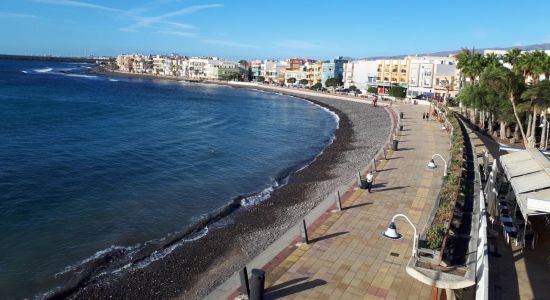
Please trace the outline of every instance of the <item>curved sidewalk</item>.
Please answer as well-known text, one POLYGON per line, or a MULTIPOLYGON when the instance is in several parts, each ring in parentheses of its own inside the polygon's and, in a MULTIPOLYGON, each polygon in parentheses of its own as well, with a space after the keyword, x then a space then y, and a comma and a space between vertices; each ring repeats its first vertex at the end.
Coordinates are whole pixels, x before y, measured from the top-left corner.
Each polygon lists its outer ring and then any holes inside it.
POLYGON ((290 245, 265 266, 266 272, 266 299, 282 298, 289 299, 313 298, 318 299, 367 299, 371 298, 402 299, 427 299, 431 293, 431 288, 417 281, 406 274, 405 269, 411 255, 413 231, 411 227, 398 219, 396 223, 404 238, 398 242, 384 238, 380 235, 387 227, 393 215, 397 213, 404 213, 416 224, 420 234, 424 228, 442 182, 442 167, 431 171, 425 166, 433 153, 439 153, 448 158, 448 137, 435 120, 423 121, 420 115, 429 108, 425 106, 400 105, 399 109, 404 113, 405 117, 403 121, 404 129, 400 134, 399 150, 393 153, 390 158, 379 165, 375 184, 371 194, 364 190, 355 188, 343 194, 343 212, 327 211, 314 223, 308 229, 311 243, 307 245, 290 245))

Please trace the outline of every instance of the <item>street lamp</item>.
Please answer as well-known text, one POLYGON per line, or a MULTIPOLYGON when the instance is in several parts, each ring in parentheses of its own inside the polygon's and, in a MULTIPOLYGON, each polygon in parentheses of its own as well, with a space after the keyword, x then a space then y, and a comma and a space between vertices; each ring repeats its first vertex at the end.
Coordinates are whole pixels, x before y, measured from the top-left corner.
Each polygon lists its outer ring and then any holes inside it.
POLYGON ((437 166, 434 161, 434 158, 437 156, 443 160, 444 164, 444 172, 443 176, 447 176, 447 163, 445 159, 439 154, 434 154, 429 162, 428 161, 427 167, 433 169, 437 167, 437 166))
POLYGON ((391 222, 386 231, 382 233, 383 236, 390 239, 394 240, 398 240, 402 239, 402 235, 398 232, 396 227, 395 224, 395 219, 398 217, 402 217, 413 227, 414 231, 413 244, 412 255, 413 257, 417 257, 418 239, 417 231, 415 226, 414 225, 406 215, 402 214, 397 214, 395 215, 394 215, 391 222))

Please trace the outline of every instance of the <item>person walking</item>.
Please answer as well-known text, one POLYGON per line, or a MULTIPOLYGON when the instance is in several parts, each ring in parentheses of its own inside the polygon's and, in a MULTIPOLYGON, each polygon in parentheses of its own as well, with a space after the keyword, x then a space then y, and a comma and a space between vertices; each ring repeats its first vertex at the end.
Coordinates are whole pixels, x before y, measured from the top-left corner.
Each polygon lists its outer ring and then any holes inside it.
POLYGON ((426 118, 426 116, 424 112, 422 118, 423 116, 423 120, 427 119, 426 118))
POLYGON ((426 113, 426 120, 429 120, 429 113, 426 113))
POLYGON ((371 189, 374 182, 374 177, 372 173, 372 171, 369 171, 366 176, 365 178, 367 183, 367 189, 369 193, 371 193, 371 189))

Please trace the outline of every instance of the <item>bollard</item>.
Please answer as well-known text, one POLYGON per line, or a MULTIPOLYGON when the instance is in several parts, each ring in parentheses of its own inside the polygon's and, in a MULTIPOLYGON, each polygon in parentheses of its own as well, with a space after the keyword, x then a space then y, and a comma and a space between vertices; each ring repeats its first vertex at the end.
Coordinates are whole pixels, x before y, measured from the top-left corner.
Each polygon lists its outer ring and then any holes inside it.
POLYGON ((241 294, 248 296, 250 296, 249 283, 248 278, 247 269, 248 268, 244 267, 239 271, 240 282, 241 284, 241 294))
POLYGON ((361 174, 362 173, 358 172, 358 185, 361 186, 361 174))
POLYGON ((308 244, 309 243, 307 229, 306 225, 306 221, 304 219, 302 222, 301 230, 302 242, 306 244, 308 244))
POLYGON ((392 149, 394 151, 398 151, 398 140, 393 139, 395 140, 393 140, 392 149))
POLYGON ((376 159, 373 159, 373 161, 374 171, 377 172, 376 159))
POLYGON ((385 146, 383 149, 384 159, 385 160, 387 160, 386 150, 385 146))
POLYGON ((403 129, 403 125, 399 125, 399 131, 402 131, 403 129))
POLYGON ((251 279, 250 300, 263 300, 264 296, 265 273, 266 272, 261 269, 252 269, 251 275, 251 279))
POLYGON ((342 211, 341 200, 340 194, 338 190, 337 193, 336 204, 338 211, 342 211))

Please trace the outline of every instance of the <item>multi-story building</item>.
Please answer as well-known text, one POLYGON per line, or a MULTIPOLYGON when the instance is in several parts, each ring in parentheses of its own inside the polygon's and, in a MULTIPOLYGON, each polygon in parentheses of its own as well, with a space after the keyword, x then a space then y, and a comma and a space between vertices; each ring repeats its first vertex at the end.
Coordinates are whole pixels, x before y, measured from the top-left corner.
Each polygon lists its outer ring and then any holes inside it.
POLYGON ((299 81, 303 79, 308 79, 308 74, 307 70, 305 66, 293 70, 287 69, 284 74, 284 80, 285 84, 290 85, 295 85, 299 84, 299 81), (291 78, 295 78, 296 82, 293 84, 289 84, 287 80, 291 78))
POLYGON ((400 59, 386 59, 376 60, 377 64, 377 85, 379 93, 388 93, 390 86, 398 85, 407 88, 409 79, 408 77, 409 67, 410 61, 408 57, 400 59))
POLYGON ((237 62, 228 61, 224 61, 219 59, 213 59, 209 60, 204 69, 206 75, 206 79, 215 80, 229 80, 235 78, 236 76, 240 76, 241 73, 239 65, 237 62))
POLYGON ((351 86, 356 86, 360 90, 364 92, 370 87, 377 87, 377 69, 378 65, 376 61, 372 60, 355 60, 344 64, 344 71, 343 75, 344 87, 348 88, 351 86))
POLYGON ((188 59, 186 58, 179 57, 173 60, 172 71, 173 75, 179 77, 188 77, 188 59))
POLYGON ((410 65, 407 95, 411 97, 435 98, 439 100, 443 100, 456 95, 456 85, 458 82, 457 77, 456 60, 452 57, 434 57, 427 56, 423 57, 409 57, 410 65))
POLYGON ((260 60, 255 60, 250 62, 251 74, 252 78, 250 79, 253 81, 257 81, 258 77, 261 76, 262 70, 262 61, 260 60))
POLYGON ((280 83, 284 82, 284 77, 285 71, 288 65, 287 61, 266 60, 262 62, 261 71, 261 75, 264 76, 265 80, 271 83, 276 82, 280 83))
POLYGON ((344 59, 343 57, 338 57, 330 61, 326 61, 322 62, 322 69, 321 80, 323 85, 325 85, 326 80, 330 78, 336 78, 341 81, 343 80, 343 72, 344 72, 343 68, 344 64, 348 62, 348 59, 344 59))
POLYGON ((191 57, 193 58, 189 58, 188 65, 188 77, 195 79, 206 79, 207 75, 205 69, 207 65, 209 60, 205 58, 201 58, 191 57))
POLYGON ((309 83, 307 84, 310 86, 314 85, 318 83, 322 83, 322 62, 307 62, 305 65, 307 73, 307 79, 309 83))
POLYGON ((133 65, 133 71, 134 73, 143 74, 150 74, 152 71, 152 57, 148 56, 140 55, 136 55, 134 56, 133 65))

